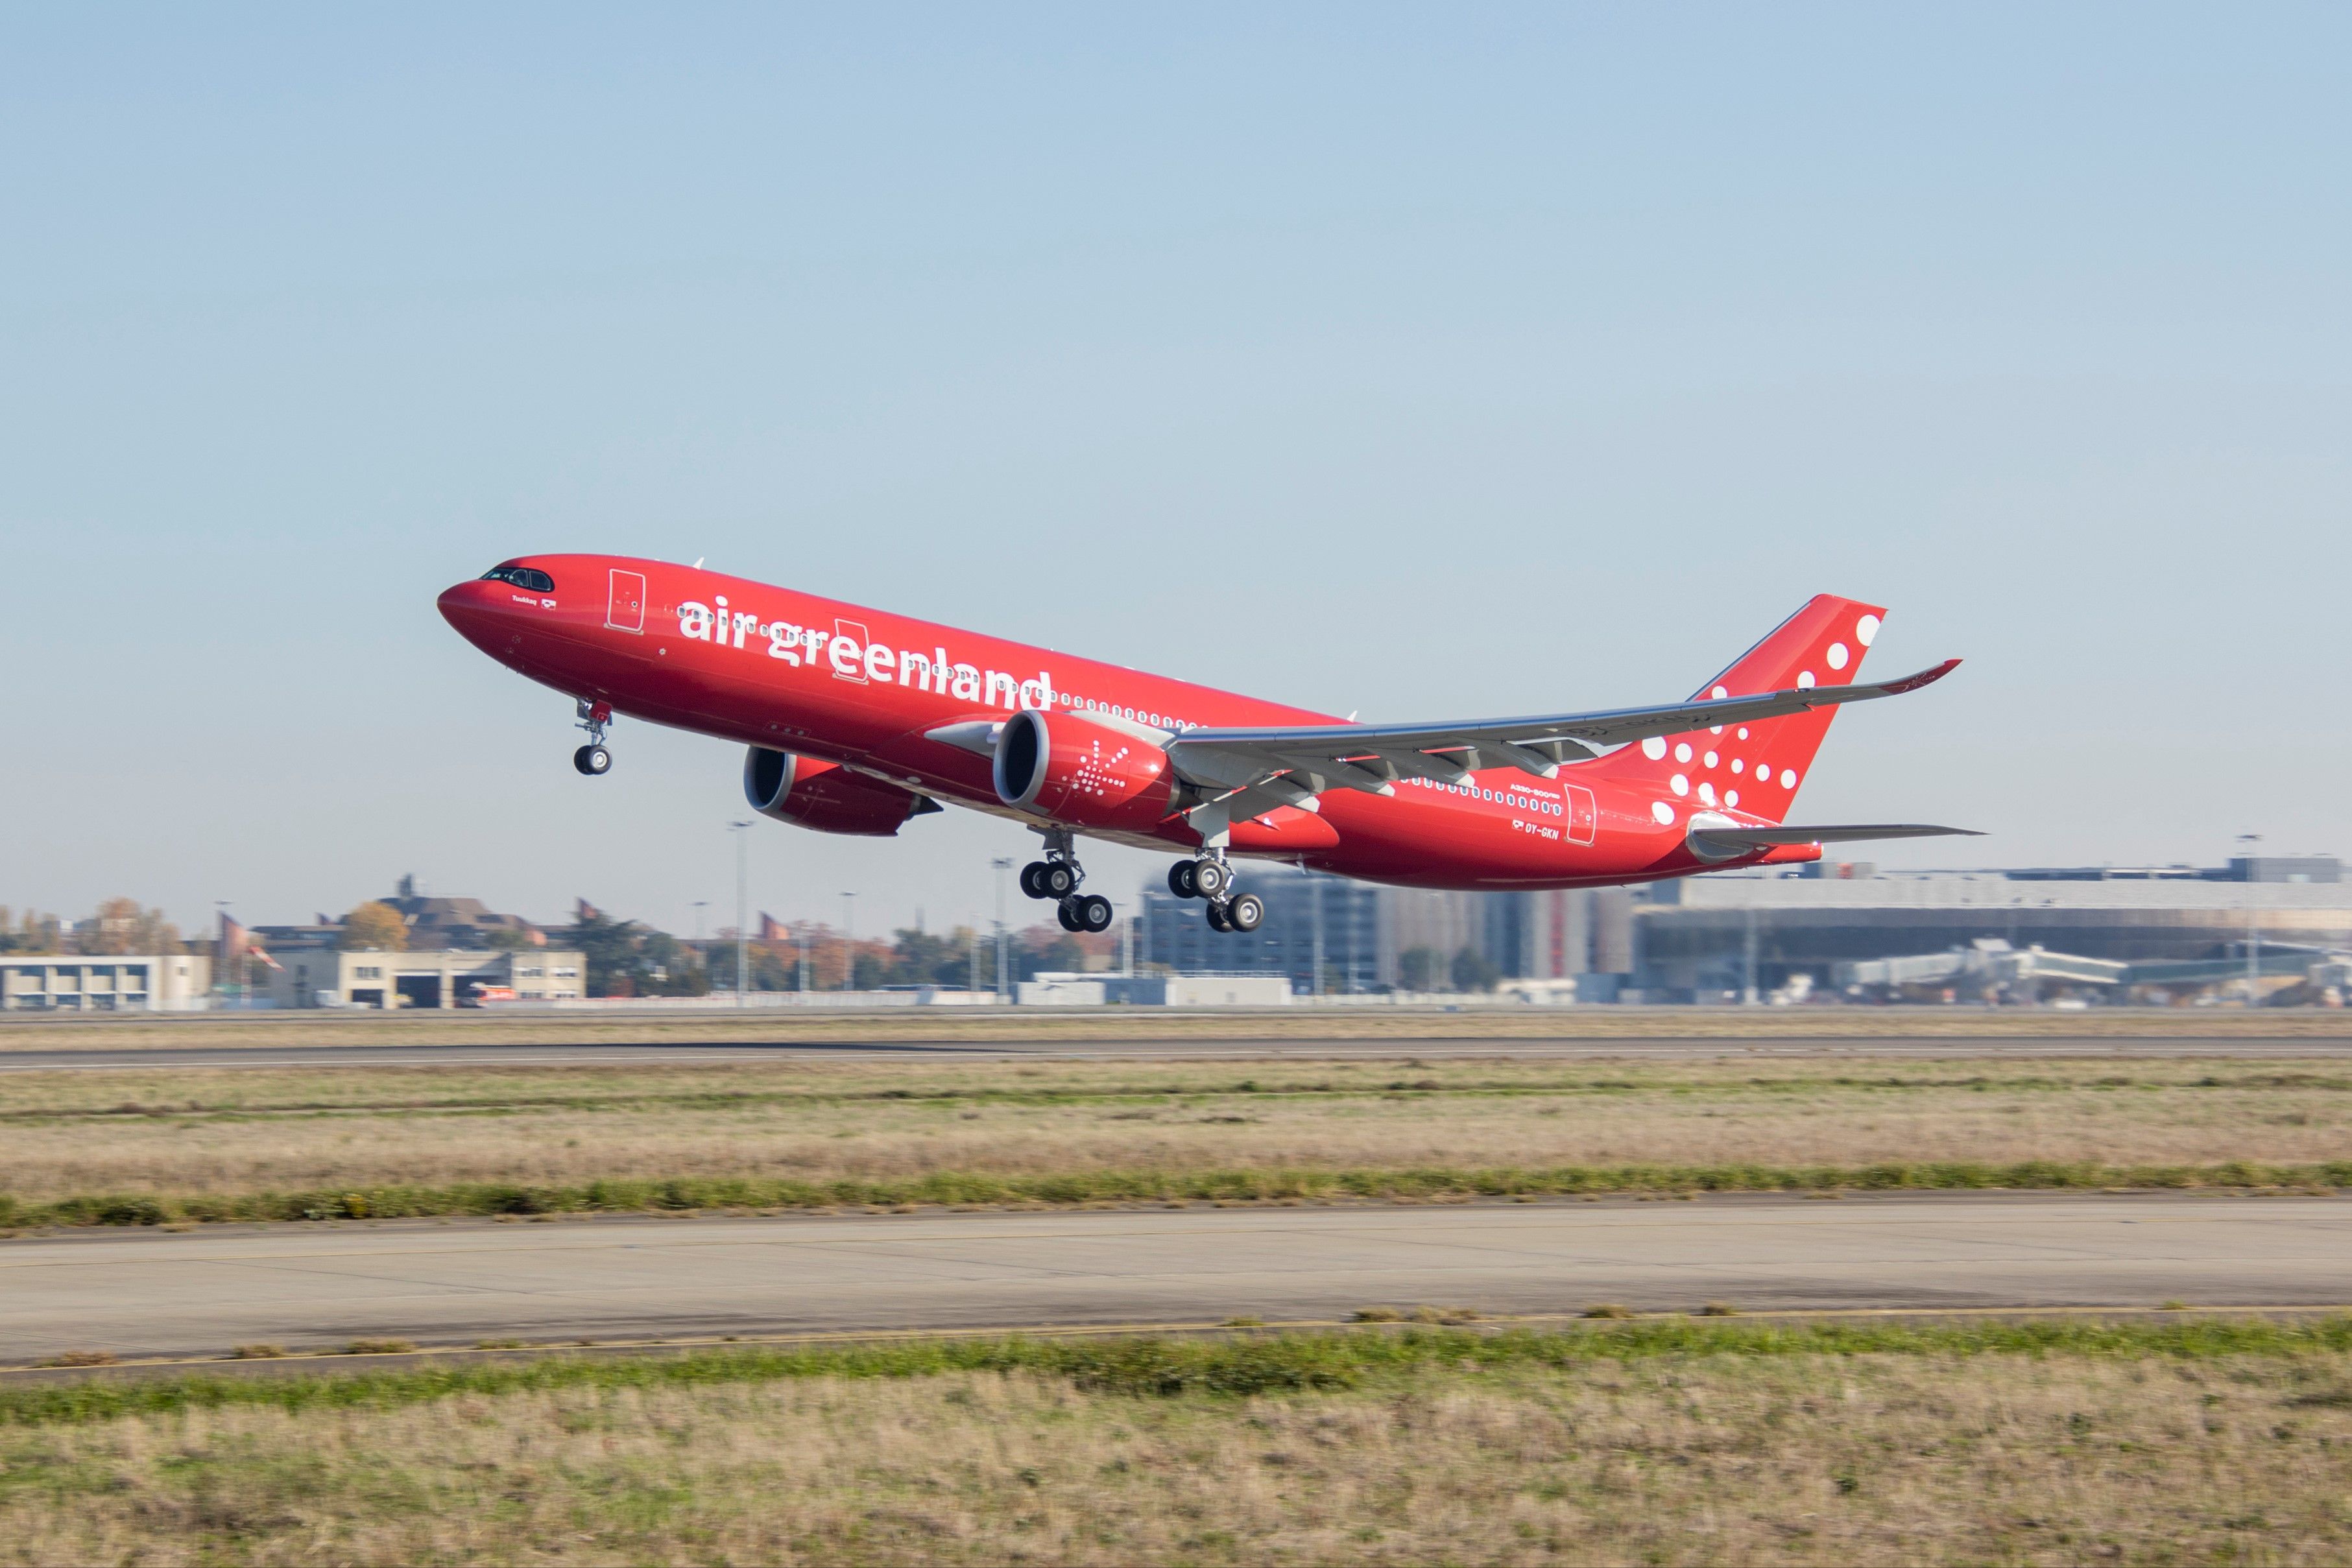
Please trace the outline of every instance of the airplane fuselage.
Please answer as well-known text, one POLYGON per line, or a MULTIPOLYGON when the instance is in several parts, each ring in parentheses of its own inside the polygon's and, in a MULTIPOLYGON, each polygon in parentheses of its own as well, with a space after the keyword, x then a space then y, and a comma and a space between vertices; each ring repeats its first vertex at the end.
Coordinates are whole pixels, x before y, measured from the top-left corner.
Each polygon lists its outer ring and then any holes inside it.
MULTIPOLYGON (((476 646, 524 676, 619 715, 845 768, 879 791, 902 790, 1026 822, 1185 855, 1201 848, 1202 833, 1178 810, 1090 816, 1084 802, 1050 810, 1007 804, 989 752, 995 727, 1023 710, 1071 717, 1149 747, 1152 735, 1232 727, 1336 726, 1334 716, 697 568, 630 558, 568 554, 519 557, 500 569, 513 577, 461 582, 440 596, 441 612, 476 646)), ((1456 779, 1398 778, 1386 794, 1332 789, 1305 807, 1279 806, 1232 823, 1225 846, 1237 855, 1271 857, 1347 876, 1403 885, 1481 889, 1575 887, 1649 880, 1736 865, 1819 859, 1815 845, 1780 845, 1729 859, 1700 860, 1687 841, 1696 794, 1717 810, 1741 789, 1793 790, 1768 757, 1741 757, 1739 737, 1697 734, 1670 795, 1658 778, 1625 778, 1604 758, 1561 767, 1549 779, 1518 767, 1481 767, 1456 779)), ((1740 820, 1778 821, 1758 804, 1740 820)))

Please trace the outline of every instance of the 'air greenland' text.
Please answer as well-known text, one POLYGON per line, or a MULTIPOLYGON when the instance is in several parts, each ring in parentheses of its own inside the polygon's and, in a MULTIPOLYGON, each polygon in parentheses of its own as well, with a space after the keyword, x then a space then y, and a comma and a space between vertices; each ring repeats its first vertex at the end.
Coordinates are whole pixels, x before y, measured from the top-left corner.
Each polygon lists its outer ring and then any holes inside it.
POLYGON ((832 632, 781 621, 764 622, 754 612, 731 609, 726 596, 716 596, 712 604, 686 601, 677 607, 680 637, 737 649, 753 648, 764 637, 767 655, 796 667, 828 667, 836 678, 865 684, 898 684, 961 701, 1015 709, 1051 709, 1056 698, 1049 671, 1027 679, 950 659, 943 645, 930 651, 898 650, 871 641, 864 624, 837 618, 832 632))

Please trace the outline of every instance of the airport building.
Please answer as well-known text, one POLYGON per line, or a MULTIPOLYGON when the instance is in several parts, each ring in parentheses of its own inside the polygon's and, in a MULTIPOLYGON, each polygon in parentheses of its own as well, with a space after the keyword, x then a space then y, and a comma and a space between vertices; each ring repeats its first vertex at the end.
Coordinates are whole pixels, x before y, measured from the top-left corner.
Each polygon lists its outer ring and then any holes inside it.
POLYGON ((1014 999, 1021 1006, 1086 1006, 1116 1005, 1180 1008, 1286 1006, 1294 998, 1288 979, 1278 974, 1150 974, 1134 976, 1086 972, 1045 972, 1017 985, 1014 999))
POLYGON ((211 981, 211 960, 203 955, 0 955, 0 1010, 27 1012, 172 1011, 204 1008, 211 981))
POLYGON ((1268 864, 1240 862, 1236 886, 1265 900, 1267 918, 1256 933, 1217 933, 1208 928, 1199 901, 1179 899, 1160 887, 1147 887, 1138 925, 1136 956, 1141 967, 1165 967, 1180 974, 1285 975, 1296 994, 1315 995, 1319 952, 1323 994, 1362 994, 1402 988, 1408 955, 1424 949, 1447 966, 1465 948, 1479 956, 1497 978, 1560 981, 1601 972, 1601 980, 1580 984, 1580 993, 1611 995, 1632 967, 1633 890, 1620 888, 1496 894, 1391 888, 1268 864))
POLYGON ((448 949, 436 951, 346 950, 320 946, 278 952, 264 974, 269 1001, 278 1008, 443 1009, 476 1005, 482 1000, 554 1001, 577 999, 586 995, 584 954, 575 951, 534 948, 522 950, 448 949))
POLYGON ((1256 894, 1266 904, 1265 921, 1255 933, 1216 933, 1207 925, 1200 901, 1177 898, 1162 885, 1146 887, 1136 928, 1135 953, 1139 967, 1164 967, 1183 975, 1283 976, 1297 994, 1316 994, 1318 952, 1324 993, 1350 994, 1372 991, 1383 985, 1383 891, 1370 884, 1275 865, 1238 862, 1237 891, 1256 894))
MULTIPOLYGON (((379 901, 401 915, 408 929, 407 946, 416 949, 454 949, 493 946, 544 946, 545 935, 522 917, 493 911, 479 899, 421 894, 413 875, 401 876, 394 894, 379 901)), ((272 955, 290 949, 335 946, 342 936, 342 925, 339 919, 320 913, 313 925, 255 925, 248 934, 272 955)))
POLYGON ((1881 872, 1867 862, 1710 874, 1648 886, 1633 912, 1633 957, 1624 985, 1647 1000, 1712 1000, 1825 987, 1870 989, 1983 979, 1992 989, 2031 984, 2030 995, 2061 988, 2119 996, 2137 987, 2165 991, 2172 999, 2245 976, 2250 947, 2260 977, 2287 982, 2352 949, 2352 889, 2331 857, 2239 860, 2223 868, 2044 868, 2005 871, 1881 872))
POLYGON ((1148 888, 1137 935, 1139 964, 1182 972, 1285 975, 1297 993, 1312 994, 1318 913, 1326 992, 1354 993, 1405 989, 1409 971, 1471 951, 1495 980, 1573 988, 1577 1000, 1682 1002, 1787 998, 1831 988, 1879 994, 1939 986, 2028 998, 2077 991, 2111 999, 2175 1000, 2242 982, 2251 948, 2257 977, 2273 990, 2322 979, 2352 951, 2352 887, 2332 856, 2239 858, 2225 866, 1883 872, 1864 862, 1709 873, 1633 887, 1486 894, 1383 888, 1274 866, 1244 865, 1238 882, 1267 902, 1267 921, 1250 936, 1210 932, 1198 904, 1148 888))

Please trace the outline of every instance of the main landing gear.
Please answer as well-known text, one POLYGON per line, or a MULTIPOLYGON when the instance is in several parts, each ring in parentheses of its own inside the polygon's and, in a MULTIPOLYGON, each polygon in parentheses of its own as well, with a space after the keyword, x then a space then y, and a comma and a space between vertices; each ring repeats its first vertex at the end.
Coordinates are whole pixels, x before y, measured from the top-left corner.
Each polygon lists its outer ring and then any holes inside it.
POLYGON ((608 772, 612 765, 612 756, 604 742, 604 732, 613 714, 608 702, 580 699, 576 703, 577 727, 588 732, 589 743, 578 748, 572 756, 576 771, 585 776, 597 777, 608 772))
POLYGON ((1024 866, 1018 876, 1022 892, 1030 898, 1055 901, 1058 922, 1069 932, 1102 933, 1112 925, 1115 915, 1109 899, 1098 895, 1080 894, 1076 890, 1086 875, 1074 852, 1074 836, 1066 830, 1040 830, 1045 841, 1045 858, 1024 866))
POLYGON ((1170 869, 1168 883, 1171 893, 1181 898, 1200 898, 1206 903, 1206 921, 1214 931, 1247 934, 1255 931, 1263 922, 1265 907, 1255 894, 1233 894, 1233 871, 1218 852, 1211 852, 1197 858, 1175 862, 1170 869))

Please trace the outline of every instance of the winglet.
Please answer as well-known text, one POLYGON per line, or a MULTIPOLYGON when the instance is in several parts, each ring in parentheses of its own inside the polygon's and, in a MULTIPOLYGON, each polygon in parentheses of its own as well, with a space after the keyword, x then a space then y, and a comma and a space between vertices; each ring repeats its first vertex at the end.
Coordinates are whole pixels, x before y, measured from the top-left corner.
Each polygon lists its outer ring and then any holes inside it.
POLYGON ((1963 661, 1958 658, 1950 658, 1930 668, 1895 681, 1885 684, 1884 690, 1888 695, 1900 695, 1915 691, 1938 681, 1958 667, 1963 661))
POLYGON ((1986 836, 1978 831, 1927 824, 1839 824, 1811 826, 1746 826, 1718 813, 1702 812, 1693 816, 1686 837, 1703 858, 1719 858, 1764 848, 1946 836, 1986 836))

